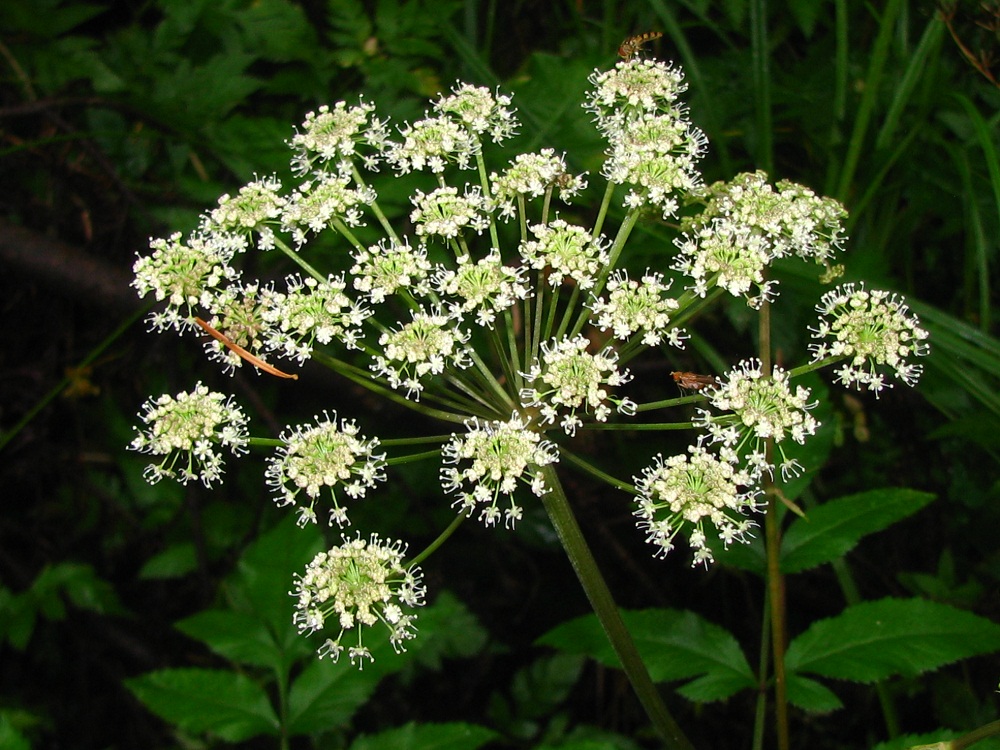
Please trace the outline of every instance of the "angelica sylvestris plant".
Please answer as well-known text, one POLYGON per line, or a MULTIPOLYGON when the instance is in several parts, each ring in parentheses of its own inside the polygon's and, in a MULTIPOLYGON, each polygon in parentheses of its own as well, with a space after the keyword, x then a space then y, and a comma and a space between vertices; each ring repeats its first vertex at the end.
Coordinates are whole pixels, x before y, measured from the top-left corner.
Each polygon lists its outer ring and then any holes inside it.
MULTIPOLYGON (((262 363, 288 374, 311 358, 365 388, 445 424, 439 450, 441 497, 458 515, 494 527, 515 527, 527 503, 543 503, 627 672, 654 721, 665 735, 679 736, 645 673, 577 526, 558 473, 570 462, 631 496, 637 527, 658 557, 686 544, 696 563, 712 563, 712 538, 735 544, 752 535, 765 487, 802 471, 786 447, 807 441, 817 428, 812 395, 795 379, 822 366, 835 366, 838 381, 879 392, 895 378, 912 385, 919 376, 926 334, 897 297, 850 283, 828 292, 819 303, 811 361, 789 370, 772 367, 767 350, 714 377, 675 377, 698 388, 678 396, 675 382, 663 377, 663 400, 640 404, 629 391, 631 362, 659 356, 668 374, 696 313, 726 294, 742 299, 766 321, 780 293, 769 267, 777 258, 801 259, 829 281, 841 272, 834 261, 844 242, 844 208, 804 187, 751 173, 706 186, 697 168, 708 144, 679 99, 686 87, 680 69, 657 61, 632 59, 592 75, 585 105, 607 145, 600 175, 573 174, 565 157, 547 148, 498 163, 490 151, 520 128, 510 97, 465 84, 438 98, 418 122, 390 126, 367 101, 324 106, 309 115, 290 140, 295 183, 284 187, 274 178, 257 179, 204 215, 197 232, 151 242, 152 253, 135 263, 135 288, 166 303, 149 321, 155 331, 214 332, 207 351, 228 372, 262 363), (655 412, 675 414, 672 429, 687 418, 691 447, 674 456, 652 455, 639 477, 612 477, 572 452, 580 430, 656 426, 645 417, 655 412), (657 269, 630 268, 629 237, 643 218, 675 228, 674 248, 657 269), (403 220, 391 222, 379 203, 378 181, 412 173, 425 178, 403 220), (267 284, 242 276, 239 257, 248 252, 283 252, 298 268, 281 283, 267 284), (604 189, 594 211, 564 210, 594 180, 604 189), (342 248, 331 269, 312 248, 320 235, 342 248), (584 226, 569 219, 582 215, 596 217, 584 226), (693 420, 686 405, 699 402, 693 420)), ((246 445, 273 449, 266 475, 278 505, 294 507, 300 523, 326 522, 347 529, 353 503, 378 501, 378 486, 407 455, 404 442, 366 436, 352 419, 327 412, 271 438, 247 438, 243 414, 231 400, 197 385, 192 392, 151 402, 133 446, 155 457, 147 478, 219 480, 224 452, 240 455, 246 445)), ((294 582, 300 631, 324 633, 320 656, 347 656, 361 666, 370 656, 365 628, 382 628, 398 649, 416 634, 416 608, 424 601, 417 556, 406 560, 403 541, 344 535, 343 543, 318 556, 294 582)))

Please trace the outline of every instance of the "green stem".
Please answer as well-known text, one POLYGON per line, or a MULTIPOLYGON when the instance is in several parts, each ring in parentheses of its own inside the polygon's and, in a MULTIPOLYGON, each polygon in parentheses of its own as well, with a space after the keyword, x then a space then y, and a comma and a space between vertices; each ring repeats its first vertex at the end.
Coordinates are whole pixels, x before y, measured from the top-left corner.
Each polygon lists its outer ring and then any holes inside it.
POLYGON ((418 565, 435 551, 448 539, 467 517, 465 514, 459 514, 445 530, 426 548, 418 555, 408 562, 408 566, 418 565))
POLYGON ((275 237, 275 246, 278 248, 311 276, 318 281, 323 282, 327 282, 327 277, 322 274, 279 238, 275 237))
POLYGON ((674 750, 693 750, 693 747, 664 705, 631 637, 622 620, 618 609, 593 557, 573 514, 561 483, 553 467, 542 468, 549 491, 543 498, 545 508, 595 613, 603 628, 631 684, 651 721, 665 742, 665 746, 674 750))

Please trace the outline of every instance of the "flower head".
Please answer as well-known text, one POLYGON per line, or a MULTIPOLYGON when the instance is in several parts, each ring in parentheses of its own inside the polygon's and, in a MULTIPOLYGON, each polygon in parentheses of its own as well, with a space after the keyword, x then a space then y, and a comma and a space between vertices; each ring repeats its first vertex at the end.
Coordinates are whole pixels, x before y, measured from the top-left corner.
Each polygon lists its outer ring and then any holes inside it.
POLYGON ((331 276, 321 282, 312 277, 301 278, 297 275, 286 277, 287 293, 271 292, 262 316, 268 327, 268 346, 284 356, 303 362, 309 358, 316 343, 327 344, 335 340, 342 342, 349 348, 356 348, 362 322, 372 314, 370 310, 350 299, 345 293, 345 282, 343 276, 331 276))
POLYGON ((370 650, 364 643, 363 628, 375 626, 380 622, 388 629, 390 642, 397 652, 404 651, 406 641, 414 638, 416 615, 406 612, 424 604, 425 589, 420 568, 403 564, 406 547, 400 542, 384 541, 375 533, 367 540, 357 538, 350 540, 345 538, 342 545, 318 554, 307 566, 304 574, 296 576, 295 589, 292 594, 296 599, 294 621, 300 633, 311 633, 323 630, 330 619, 338 630, 336 637, 327 637, 318 651, 320 658, 328 656, 336 662, 345 648, 342 642, 350 631, 357 631, 354 643, 346 647, 351 662, 362 668, 365 660, 374 660, 370 650))
POLYGON ((226 194, 219 198, 218 207, 209 214, 209 227, 215 231, 247 232, 251 230, 261 230, 267 223, 276 221, 281 215, 286 202, 285 198, 280 195, 281 185, 277 178, 273 177, 254 180, 242 188, 235 198, 226 194))
POLYGON ((678 97, 688 87, 680 70, 660 61, 636 59, 620 62, 612 70, 593 73, 588 79, 594 88, 589 94, 585 107, 594 113, 599 127, 604 133, 612 132, 628 119, 649 112, 669 113, 678 111, 678 97))
POLYGON ((603 332, 611 328, 616 339, 624 341, 639 333, 643 334, 642 343, 649 346, 657 346, 665 337, 673 346, 682 347, 683 330, 676 328, 668 329, 671 313, 678 308, 678 303, 674 298, 665 296, 670 287, 669 283, 664 284, 662 274, 647 271, 640 282, 629 279, 626 271, 618 270, 608 280, 606 299, 595 299, 592 308, 597 317, 596 324, 603 332))
MULTIPOLYGON (((258 284, 233 283, 211 298, 209 323, 214 330, 224 335, 228 340, 262 361, 266 361, 266 343, 265 336, 267 325, 264 320, 263 312, 273 291, 268 287, 261 288, 258 284)), ((205 347, 211 358, 223 363, 225 372, 232 374, 246 361, 221 341, 213 337, 206 340, 205 347)))
POLYGON ((422 119, 401 129, 402 142, 391 144, 388 148, 387 158, 390 164, 402 174, 427 169, 435 174, 443 173, 448 163, 455 163, 462 169, 469 168, 472 159, 479 151, 479 142, 475 133, 446 115, 422 119))
POLYGON ((732 463, 717 458, 700 445, 689 447, 689 454, 676 455, 665 460, 658 454, 653 466, 644 468, 642 478, 635 478, 638 506, 634 513, 638 527, 646 532, 648 542, 656 547, 655 556, 663 557, 674 548, 674 538, 687 527, 689 544, 694 551, 693 564, 713 562, 712 552, 706 545, 705 524, 712 524, 727 547, 733 540, 745 541, 748 531, 757 524, 745 517, 746 512, 758 509, 754 498, 759 494, 747 473, 738 471, 732 463))
POLYGON ((737 454, 743 455, 758 472, 773 470, 766 458, 765 441, 772 440, 783 459, 781 469, 783 476, 795 475, 802 470, 796 462, 785 458, 783 442, 789 439, 802 445, 807 437, 814 434, 820 423, 808 412, 817 404, 809 401, 810 391, 800 385, 793 391, 786 371, 776 366, 770 377, 764 377, 760 360, 745 360, 734 367, 725 380, 702 391, 707 396, 712 407, 731 414, 714 417, 706 410, 700 410, 697 424, 707 429, 713 441, 723 444, 722 456, 727 460, 735 459, 737 454))
POLYGON ((505 217, 514 216, 515 200, 520 197, 540 197, 553 186, 558 187, 560 198, 566 202, 586 187, 586 181, 582 175, 575 176, 568 173, 564 157, 556 155, 553 149, 543 149, 537 153, 518 154, 510 165, 502 174, 492 173, 491 178, 493 198, 498 204, 500 213, 505 217))
POLYGON ((357 250, 353 256, 355 264, 350 271, 355 289, 368 296, 372 303, 379 304, 398 291, 407 291, 419 296, 427 293, 429 289, 427 278, 432 266, 423 247, 411 247, 405 237, 403 243, 385 239, 365 250, 357 250))
POLYGON ((528 485, 537 497, 547 493, 541 468, 558 460, 557 448, 552 442, 545 440, 518 415, 514 415, 508 422, 481 422, 474 418, 466 422, 467 434, 461 437, 453 435, 451 441, 441 449, 446 466, 440 472, 445 491, 459 496, 453 505, 469 516, 476 508, 480 508, 479 519, 489 526, 495 525, 502 515, 498 503, 504 495, 509 505, 503 513, 506 525, 510 528, 521 518, 522 508, 514 503, 513 496, 519 482, 528 485))
POLYGON ((452 94, 441 97, 433 107, 439 114, 452 116, 467 129, 476 134, 488 133, 497 144, 513 135, 518 125, 514 112, 508 108, 511 102, 510 97, 505 95, 495 95, 484 87, 478 87, 468 84, 455 86, 452 94))
POLYGON ((275 500, 280 505, 298 505, 299 523, 316 522, 315 504, 324 491, 331 498, 330 524, 336 523, 342 527, 350 523, 346 511, 340 504, 336 491, 338 487, 351 499, 362 499, 378 482, 385 481, 384 455, 374 453, 380 443, 377 438, 368 439, 359 434, 359 429, 353 421, 341 420, 338 424, 336 412, 332 417, 324 411, 322 421, 318 417, 315 425, 300 425, 283 433, 281 437, 283 445, 270 460, 267 472, 268 482, 279 496, 275 500))
POLYGON ((377 374, 385 376, 393 389, 406 388, 408 396, 418 399, 424 388, 423 379, 430 375, 441 375, 449 365, 463 370, 472 364, 468 343, 469 333, 459 329, 449 316, 439 311, 418 310, 413 313, 412 321, 395 330, 383 333, 378 342, 383 349, 383 354, 376 357, 371 367, 377 374))
POLYGON ((174 397, 163 395, 156 399, 147 401, 140 416, 148 429, 139 433, 129 447, 140 452, 163 457, 160 463, 148 465, 143 475, 152 484, 166 477, 177 479, 184 484, 193 479, 200 479, 207 488, 223 474, 223 457, 218 447, 225 447, 236 456, 246 452, 248 419, 232 398, 221 393, 213 392, 199 382, 191 392, 183 392, 174 397))
POLYGON ((300 246, 305 240, 306 230, 319 233, 338 220, 349 226, 359 226, 363 224, 363 215, 360 207, 374 203, 376 196, 371 188, 351 188, 351 177, 334 174, 321 174, 314 179, 302 183, 285 205, 282 220, 284 229, 292 232, 300 246))
POLYGON ((245 239, 219 233, 196 234, 183 243, 179 232, 166 239, 153 239, 150 243, 152 254, 138 259, 132 268, 135 276, 131 284, 142 298, 152 292, 158 301, 168 300, 167 311, 151 316, 152 327, 158 330, 191 328, 196 306, 210 307, 213 297, 238 277, 238 273, 230 264, 235 253, 244 246, 245 239))
POLYGON ((523 267, 516 268, 504 265, 499 252, 494 251, 475 263, 467 256, 460 257, 456 270, 442 269, 436 274, 435 285, 439 294, 446 298, 455 298, 456 302, 449 302, 449 309, 452 316, 458 318, 475 311, 477 323, 483 327, 493 328, 497 313, 507 309, 517 301, 529 297, 530 289, 525 277, 526 273, 523 267))
POLYGON ((882 388, 891 386, 878 368, 885 367, 909 386, 913 386, 922 374, 922 366, 906 360, 910 357, 924 356, 929 352, 927 331, 919 327, 919 322, 902 299, 889 292, 865 289, 863 284, 848 283, 827 292, 817 307, 820 316, 818 328, 813 329, 813 337, 821 341, 810 346, 814 362, 830 357, 848 358, 848 362, 837 372, 838 381, 846 385, 865 386, 878 395, 882 388))
POLYGON ((559 218, 547 224, 538 224, 529 228, 537 239, 521 242, 520 254, 531 267, 538 269, 551 269, 548 278, 548 283, 555 288, 568 279, 573 279, 583 290, 593 287, 599 273, 609 262, 606 244, 599 239, 594 239, 590 233, 582 227, 569 224, 559 218))
POLYGON ((415 231, 425 242, 428 237, 438 236, 448 239, 457 237, 466 226, 481 234, 489 225, 487 202, 478 187, 468 188, 464 195, 459 195, 456 187, 443 187, 426 194, 419 190, 410 198, 416 207, 409 217, 416 226, 415 231))
POLYGON ((342 100, 331 108, 325 104, 316 112, 308 113, 300 131, 289 142, 295 153, 292 165, 297 175, 305 175, 316 162, 322 165, 332 161, 340 172, 350 175, 351 161, 362 145, 370 146, 375 152, 364 157, 367 168, 372 169, 378 164, 378 153, 385 144, 388 135, 384 122, 369 117, 374 110, 373 105, 362 102, 356 106, 349 107, 342 100))
POLYGON ((598 422, 606 421, 614 406, 623 414, 634 414, 635 404, 629 399, 615 399, 608 391, 631 380, 628 370, 620 371, 617 365, 618 354, 610 349, 593 355, 587 351, 588 341, 582 336, 543 343, 540 360, 523 376, 531 386, 521 390, 520 395, 523 406, 539 409, 542 424, 553 424, 560 412, 564 414, 559 426, 569 435, 573 435, 582 422, 579 413, 590 414, 598 422))

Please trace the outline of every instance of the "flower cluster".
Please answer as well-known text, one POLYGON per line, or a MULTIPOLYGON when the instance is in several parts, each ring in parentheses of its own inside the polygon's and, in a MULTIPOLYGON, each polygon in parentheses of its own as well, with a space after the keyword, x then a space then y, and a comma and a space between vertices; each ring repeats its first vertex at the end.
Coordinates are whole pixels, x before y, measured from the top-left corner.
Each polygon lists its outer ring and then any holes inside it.
POLYGON ((346 511, 338 502, 336 488, 341 487, 344 494, 353 499, 363 498, 379 482, 385 481, 384 462, 385 454, 376 455, 375 451, 379 445, 378 438, 368 439, 360 435, 356 423, 343 420, 338 423, 336 413, 332 418, 327 413, 314 425, 300 425, 281 434, 282 446, 270 461, 267 471, 268 483, 275 489, 278 505, 296 505, 299 513, 299 523, 316 522, 315 503, 325 489, 331 500, 330 524, 336 523, 342 527, 350 523, 346 511))
POLYGON ((641 477, 634 478, 638 494, 635 514, 639 528, 647 533, 646 540, 656 548, 656 556, 663 557, 674 548, 674 539, 684 529, 688 529, 688 541, 694 553, 693 564, 707 564, 713 561, 712 551, 707 545, 706 523, 710 524, 727 547, 733 540, 744 541, 749 530, 757 524, 744 516, 748 512, 757 510, 755 481, 747 472, 736 469, 732 463, 721 459, 700 445, 689 448, 689 454, 679 454, 665 460, 658 454, 653 466, 645 468, 641 477))
POLYGON ((529 485, 533 494, 540 497, 548 491, 540 468, 558 461, 557 449, 554 443, 542 439, 540 434, 530 429, 526 421, 516 414, 508 422, 480 422, 476 418, 466 422, 467 434, 461 437, 453 435, 451 441, 441 450, 445 465, 441 472, 442 485, 446 492, 460 495, 453 505, 468 516, 479 506, 481 520, 488 526, 496 525, 501 513, 498 503, 501 495, 505 496, 509 506, 503 512, 506 525, 511 528, 522 516, 523 510, 512 499, 519 482, 529 485))
POLYGON ((787 371, 777 367, 766 377, 759 360, 744 360, 734 367, 725 380, 704 390, 711 406, 725 413, 721 416, 713 416, 707 409, 701 409, 696 424, 706 429, 713 443, 721 443, 723 458, 735 461, 743 458, 749 463, 755 477, 764 472, 773 473, 773 466, 766 456, 765 441, 771 440, 783 458, 780 469, 783 477, 794 476, 802 470, 796 461, 785 458, 782 442, 789 439, 802 445, 807 437, 814 434, 820 423, 808 412, 817 404, 809 401, 810 391, 801 385, 792 390, 787 371))
POLYGON ((583 423, 580 414, 585 412, 598 422, 606 422, 614 406, 621 414, 634 414, 635 404, 628 398, 619 399, 611 396, 609 389, 616 388, 631 380, 628 370, 619 371, 617 353, 608 349, 594 355, 587 351, 588 343, 586 338, 579 336, 542 344, 541 360, 522 376, 532 385, 521 390, 520 396, 523 406, 538 409, 542 424, 553 424, 562 411, 560 428, 571 437, 583 423))
POLYGON ((849 360, 837 371, 837 380, 845 385, 864 386, 877 394, 888 385, 878 368, 885 365, 896 377, 912 387, 922 374, 922 366, 908 362, 905 358, 927 355, 929 348, 925 341, 928 337, 927 331, 919 327, 918 319, 909 313, 907 305, 895 294, 878 290, 866 290, 863 284, 848 284, 834 289, 824 295, 816 309, 820 314, 819 326, 813 330, 813 337, 822 340, 810 347, 815 362, 831 357, 849 360))
POLYGON ((223 474, 223 457, 217 448, 224 447, 237 456, 245 452, 248 439, 247 425, 248 419, 232 398, 210 390, 199 382, 191 392, 183 392, 174 397, 163 395, 144 404, 141 418, 149 429, 140 432, 130 445, 131 449, 155 456, 162 456, 160 463, 147 465, 144 475, 150 483, 155 483, 166 477, 176 479, 184 484, 194 479, 200 479, 207 488, 223 474))
POLYGON ((311 633, 323 630, 331 619, 339 631, 335 638, 327 637, 318 651, 319 655, 337 661, 345 649, 342 642, 348 632, 357 631, 356 641, 346 648, 351 662, 363 668, 364 660, 374 660, 370 649, 363 644, 362 629, 382 623, 389 632, 389 640, 397 652, 405 650, 405 642, 415 637, 415 615, 406 611, 423 605, 425 592, 420 569, 402 563, 406 547, 401 543, 384 541, 375 533, 367 541, 358 537, 328 551, 319 553, 307 566, 304 574, 296 576, 294 595, 297 600, 294 621, 300 633, 311 633))
MULTIPOLYGON (((466 430, 436 441, 441 487, 458 513, 492 526, 515 527, 530 503, 543 496, 550 507, 563 497, 554 465, 563 456, 584 464, 567 445, 583 428, 628 429, 633 416, 696 401, 704 404, 685 425, 702 432, 685 453, 656 459, 634 479, 637 524, 662 557, 686 537, 698 564, 712 561, 711 536, 728 543, 746 539, 765 477, 788 477, 802 470, 788 448, 817 432, 809 390, 792 384, 801 370, 767 372, 759 360, 744 360, 718 381, 674 372, 679 384, 697 383, 697 392, 638 405, 627 392, 632 361, 666 344, 680 349, 689 335, 682 329, 722 290, 748 299, 753 308, 777 296, 771 265, 780 258, 819 264, 834 276, 833 258, 843 244, 844 207, 801 186, 753 172, 705 187, 697 166, 708 145, 679 98, 687 86, 679 68, 656 61, 632 58, 593 75, 586 105, 606 143, 600 174, 607 182, 598 210, 552 209, 553 196, 572 201, 587 187, 585 175, 571 174, 566 156, 546 148, 516 155, 496 172, 487 147, 513 136, 519 126, 509 96, 461 83, 432 102, 424 118, 389 128, 370 103, 327 105, 308 115, 289 142, 295 183, 284 187, 275 177, 257 178, 207 212, 194 234, 150 241, 151 254, 136 261, 134 287, 166 304, 149 319, 154 329, 211 335, 206 348, 230 373, 246 362, 266 373, 290 378, 266 359, 313 360, 422 415, 466 430), (298 272, 276 282, 243 281, 235 262, 249 249, 272 251, 271 261, 290 260, 298 272), (656 230, 674 239, 656 244, 663 257, 643 261, 624 252, 640 218, 670 218, 656 230), (384 205, 379 203, 378 169, 397 179, 384 205), (669 267, 687 277, 688 289, 676 289, 663 270, 669 267), (625 207, 623 219, 614 227, 614 201, 625 207), (398 190, 413 183, 407 204, 398 190)), ((296 582, 296 623, 302 632, 321 631, 333 617, 340 632, 325 641, 320 654, 363 664, 373 653, 362 639, 363 628, 382 622, 397 649, 414 634, 412 609, 423 602, 419 572, 403 564, 403 543, 357 537, 317 556, 296 582)), ((326 412, 313 423, 284 428, 275 451, 266 473, 278 505, 295 507, 301 525, 328 511, 330 524, 349 525, 345 501, 363 498, 384 481, 389 464, 426 458, 423 452, 387 458, 381 447, 407 443, 364 437, 356 423, 326 412)), ((926 333, 897 296, 847 283, 822 297, 809 369, 841 361, 839 382, 881 390, 889 373, 912 386, 922 372, 911 360, 927 353, 926 333)), ((248 445, 245 416, 230 400, 199 385, 191 392, 148 403, 134 448, 161 458, 146 477, 215 482, 222 473, 222 447, 239 455, 248 445)), ((627 484, 595 468, 592 473, 619 487, 627 484)), ((638 428, 661 429, 665 423, 653 419, 638 428)))
POLYGON ((843 206, 833 199, 818 197, 809 188, 786 181, 778 182, 776 190, 768 184, 766 173, 759 172, 740 174, 730 182, 719 182, 694 194, 706 203, 703 211, 681 221, 682 234, 674 241, 680 252, 673 267, 695 280, 691 288, 702 297, 713 286, 721 287, 734 296, 747 296, 751 306, 756 307, 775 296, 774 281, 765 279, 764 271, 774 260, 792 255, 829 266, 834 253, 840 250, 844 239, 842 221, 847 216, 843 206), (759 290, 755 296, 748 295, 752 288, 759 290))

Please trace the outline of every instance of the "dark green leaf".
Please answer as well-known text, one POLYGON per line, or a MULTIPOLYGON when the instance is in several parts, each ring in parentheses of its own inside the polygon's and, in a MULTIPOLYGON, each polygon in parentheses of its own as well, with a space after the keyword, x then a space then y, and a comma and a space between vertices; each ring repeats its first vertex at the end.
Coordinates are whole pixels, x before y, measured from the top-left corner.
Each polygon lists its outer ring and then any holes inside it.
POLYGON ((296 735, 325 730, 346 724, 360 706, 368 700, 385 673, 381 668, 386 660, 379 655, 374 663, 361 671, 344 659, 336 663, 318 657, 295 679, 289 694, 289 709, 288 724, 290 734, 296 735))
POLYGON ((170 546, 162 552, 148 559, 139 572, 139 578, 143 580, 176 578, 196 570, 197 561, 194 543, 188 542, 170 546))
POLYGON ((866 535, 882 530, 921 509, 934 499, 934 495, 909 489, 886 488, 862 493, 830 501, 809 510, 807 519, 797 518, 791 525, 782 542, 781 568, 784 573, 800 572, 839 558, 852 549, 866 535))
POLYGON ((496 733, 484 727, 465 723, 431 724, 424 723, 418 724, 412 723, 374 735, 361 736, 351 746, 351 750, 383 750, 388 747, 397 750, 473 750, 497 737, 496 733))
POLYGON ((843 707, 842 703, 836 695, 822 684, 810 678, 790 673, 787 677, 787 695, 790 702, 801 709, 815 713, 827 713, 843 707))
MULTIPOLYGON (((657 681, 678 680, 698 676, 711 677, 700 681, 692 688, 699 700, 715 700, 725 698, 743 688, 755 688, 755 678, 736 640, 728 631, 705 620, 692 612, 662 609, 622 612, 622 616, 653 679, 657 681)), ((588 655, 609 666, 618 667, 618 661, 594 615, 586 615, 558 626, 541 637, 538 642, 567 652, 588 655)))
POLYGON ((278 719, 263 689, 244 675, 218 670, 186 669, 171 669, 146 674, 126 681, 127 687, 152 711, 162 718, 189 732, 208 732, 230 742, 242 741, 262 734, 275 735, 278 730, 278 719))
POLYGON ((281 668, 284 653, 260 618, 255 615, 227 610, 206 610, 176 623, 176 627, 189 636, 205 643, 216 653, 232 661, 277 669, 281 668))
POLYGON ((786 655, 786 669, 792 673, 812 673, 860 682, 873 682, 894 675, 914 676, 960 659, 1000 650, 1000 625, 965 611, 946 605, 919 599, 886 599, 850 607, 839 616, 817 622, 792 642, 786 655))

